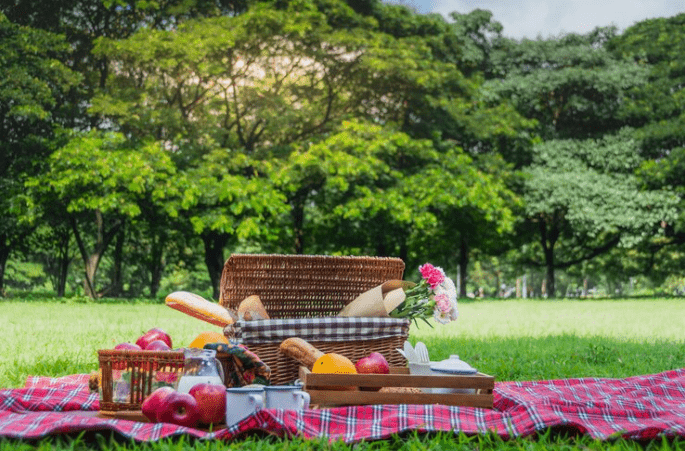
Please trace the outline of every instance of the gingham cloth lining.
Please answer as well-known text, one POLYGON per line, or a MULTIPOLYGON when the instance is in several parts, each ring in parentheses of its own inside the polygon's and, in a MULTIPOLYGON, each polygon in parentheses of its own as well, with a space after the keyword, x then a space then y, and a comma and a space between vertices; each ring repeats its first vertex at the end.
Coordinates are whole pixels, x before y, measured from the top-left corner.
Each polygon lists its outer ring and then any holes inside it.
POLYGON ((387 338, 407 335, 409 328, 409 320, 405 319, 391 318, 321 317, 319 318, 276 319, 252 321, 237 321, 233 326, 227 326, 226 333, 237 341, 247 344, 262 344, 279 343, 288 338, 295 336, 311 341, 338 342, 387 338))

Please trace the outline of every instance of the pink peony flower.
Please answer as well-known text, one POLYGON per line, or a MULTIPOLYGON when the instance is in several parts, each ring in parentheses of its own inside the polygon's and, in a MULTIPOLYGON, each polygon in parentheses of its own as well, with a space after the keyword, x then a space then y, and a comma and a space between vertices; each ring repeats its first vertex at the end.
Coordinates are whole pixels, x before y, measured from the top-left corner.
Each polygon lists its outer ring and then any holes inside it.
POLYGON ((426 263, 418 268, 423 279, 419 283, 404 288, 405 294, 405 300, 390 313, 390 317, 413 319, 416 323, 419 318, 432 326, 428 321, 432 316, 439 324, 446 324, 457 319, 457 293, 454 284, 441 268, 426 263))
POLYGON ((442 293, 435 295, 434 299, 436 303, 436 306, 441 313, 448 314, 452 311, 452 305, 447 294, 442 293))
POLYGON ((442 269, 435 267, 431 263, 426 263, 419 268, 420 273, 430 287, 434 290, 438 286, 443 283, 445 279, 445 275, 442 269))

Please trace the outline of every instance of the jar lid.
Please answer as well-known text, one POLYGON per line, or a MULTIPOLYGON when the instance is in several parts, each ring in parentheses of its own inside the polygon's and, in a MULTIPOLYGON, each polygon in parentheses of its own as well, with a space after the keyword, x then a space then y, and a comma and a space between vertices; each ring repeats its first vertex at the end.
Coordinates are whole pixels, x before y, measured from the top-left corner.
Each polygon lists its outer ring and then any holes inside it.
POLYGON ((435 371, 453 374, 475 374, 477 370, 464 361, 460 360, 458 355, 451 355, 448 359, 432 364, 430 368, 435 371))

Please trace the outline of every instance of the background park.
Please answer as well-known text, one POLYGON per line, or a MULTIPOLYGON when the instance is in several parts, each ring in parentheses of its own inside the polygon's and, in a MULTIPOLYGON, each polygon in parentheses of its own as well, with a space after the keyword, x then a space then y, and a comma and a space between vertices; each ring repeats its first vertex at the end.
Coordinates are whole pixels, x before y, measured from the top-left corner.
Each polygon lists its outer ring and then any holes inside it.
MULTIPOLYGON (((1 1, 0 5, 0 278, 3 338, 0 387, 20 387, 29 374, 58 376, 97 369, 94 350, 124 341, 162 320, 180 342, 189 341, 203 326, 160 305, 168 292, 186 290, 217 300, 222 267, 230 252, 394 256, 406 261, 405 279, 416 280, 418 266, 427 261, 443 268, 460 286, 460 320, 438 334, 428 328, 413 329, 411 339, 431 342, 438 359, 455 352, 502 381, 594 376, 625 377, 683 367, 685 199, 685 14, 642 21, 620 32, 610 25, 585 33, 518 41, 507 37, 488 11, 454 12, 447 18, 373 0, 181 0, 147 1, 99 0, 1 1), (27 331, 52 331, 47 348, 26 351, 27 331), (80 334, 74 334, 71 318, 79 318, 80 334), (498 298, 516 295, 517 281, 522 300, 498 298), (468 299, 481 288, 485 299, 468 299)), ((454 438, 441 436, 385 443, 385 447, 442 446, 454 438)), ((509 447, 509 443, 457 439, 464 447, 509 447)))

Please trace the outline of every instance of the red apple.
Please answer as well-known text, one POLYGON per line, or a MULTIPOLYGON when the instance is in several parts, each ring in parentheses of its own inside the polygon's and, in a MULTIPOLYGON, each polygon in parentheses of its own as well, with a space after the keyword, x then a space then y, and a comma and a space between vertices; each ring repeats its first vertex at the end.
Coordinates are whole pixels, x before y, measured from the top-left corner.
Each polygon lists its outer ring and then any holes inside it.
POLYGON ((200 419, 200 411, 197 402, 194 397, 188 394, 175 391, 160 401, 160 409, 157 414, 157 418, 158 422, 165 422, 188 427, 196 427, 200 419))
POLYGON ((155 340, 151 342, 146 346, 145 350, 162 351, 167 351, 171 350, 171 349, 165 341, 161 340, 155 340))
MULTIPOLYGON (((126 342, 120 343, 115 346, 113 350, 122 350, 139 351, 142 349, 138 345, 126 342)), ((126 360, 122 360, 118 361, 113 361, 112 368, 116 370, 125 370, 127 366, 126 360)))
POLYGON ((162 387, 155 390, 145 398, 141 406, 142 413, 152 422, 158 422, 158 413, 162 411, 162 407, 165 399, 170 395, 176 392, 172 387, 162 387))
POLYGON ((360 359, 356 362, 355 367, 358 373, 365 374, 389 374, 389 364, 383 355, 377 352, 373 352, 368 356, 360 359))
POLYGON ((128 342, 118 343, 114 348, 116 350, 126 350, 139 351, 143 349, 139 346, 140 345, 130 343, 128 342))
POLYGON ((156 340, 161 340, 165 342, 169 347, 169 348, 173 348, 171 337, 163 330, 159 328, 152 328, 144 334, 138 338, 136 342, 142 349, 146 349, 148 345, 152 342, 156 340))
POLYGON ((200 422, 206 424, 217 424, 225 422, 226 416, 226 387, 223 385, 206 383, 203 383, 192 386, 188 393, 194 397, 198 404, 200 412, 200 422))

